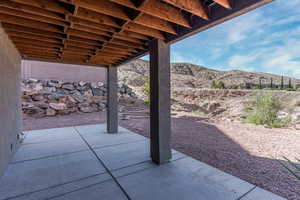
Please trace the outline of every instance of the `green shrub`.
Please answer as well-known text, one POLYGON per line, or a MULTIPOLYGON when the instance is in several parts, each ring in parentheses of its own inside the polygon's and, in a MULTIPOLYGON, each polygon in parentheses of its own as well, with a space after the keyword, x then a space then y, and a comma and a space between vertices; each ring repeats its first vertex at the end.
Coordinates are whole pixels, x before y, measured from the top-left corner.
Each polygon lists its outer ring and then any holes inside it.
POLYGON ((291 88, 286 88, 283 90, 288 91, 295 91, 295 89, 291 88))
POLYGON ((192 110, 192 114, 204 117, 205 117, 209 116, 207 114, 203 112, 198 110, 194 110, 193 112, 192 110))
POLYGON ((224 82, 220 81, 218 81, 218 82, 214 80, 213 82, 212 80, 211 88, 218 89, 226 89, 224 82))
POLYGON ((287 126, 289 124, 290 120, 289 118, 283 119, 278 119, 277 116, 281 106, 279 100, 270 94, 266 94, 262 93, 258 95, 257 95, 255 99, 252 103, 252 110, 248 111, 248 115, 246 121, 246 122, 251 123, 258 125, 267 125, 275 128, 279 128, 287 126))
POLYGON ((260 89, 259 85, 254 85, 250 87, 252 88, 250 89, 258 90, 256 89, 260 89))
POLYGON ((145 77, 144 80, 143 88, 143 92, 146 96, 146 99, 143 101, 147 104, 150 104, 150 81, 149 77, 145 77))

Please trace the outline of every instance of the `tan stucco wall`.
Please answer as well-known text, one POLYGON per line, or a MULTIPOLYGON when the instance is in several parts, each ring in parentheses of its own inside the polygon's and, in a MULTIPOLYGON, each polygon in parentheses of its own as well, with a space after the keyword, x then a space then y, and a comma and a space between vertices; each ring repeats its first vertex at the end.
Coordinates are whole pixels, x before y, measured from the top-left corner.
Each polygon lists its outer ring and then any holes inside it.
POLYGON ((99 82, 99 81, 104 82, 106 81, 106 68, 102 67, 85 66, 79 65, 65 64, 34 61, 22 60, 22 78, 27 79, 31 78, 43 80, 48 79, 53 80, 76 81, 99 82))
POLYGON ((20 87, 21 81, 21 58, 18 52, 0 25, 0 176, 2 175, 8 163, 14 152, 17 147, 17 135, 22 131, 21 122, 21 91, 20 87))

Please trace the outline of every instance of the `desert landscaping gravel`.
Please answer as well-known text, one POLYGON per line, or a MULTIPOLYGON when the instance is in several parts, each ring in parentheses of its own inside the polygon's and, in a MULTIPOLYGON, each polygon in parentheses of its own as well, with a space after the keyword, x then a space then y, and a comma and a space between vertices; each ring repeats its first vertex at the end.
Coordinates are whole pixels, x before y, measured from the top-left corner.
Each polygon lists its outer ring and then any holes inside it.
MULTIPOLYGON (((261 126, 257 126, 235 122, 224 121, 220 122, 210 123, 205 119, 198 116, 186 115, 177 115, 172 117, 172 148, 189 155, 199 160, 265 189, 282 196, 290 200, 300 200, 300 182, 281 166, 278 161, 283 160, 283 155, 296 162, 295 158, 300 158, 300 131, 291 129, 272 129, 261 126)), ((29 117, 24 117, 23 124, 24 130, 44 129, 49 128, 101 123, 105 123, 105 111, 99 113, 77 114, 73 114, 65 116, 49 117, 37 119, 29 117)), ((135 132, 143 135, 149 137, 149 118, 140 118, 136 119, 120 120, 120 125, 135 132)))

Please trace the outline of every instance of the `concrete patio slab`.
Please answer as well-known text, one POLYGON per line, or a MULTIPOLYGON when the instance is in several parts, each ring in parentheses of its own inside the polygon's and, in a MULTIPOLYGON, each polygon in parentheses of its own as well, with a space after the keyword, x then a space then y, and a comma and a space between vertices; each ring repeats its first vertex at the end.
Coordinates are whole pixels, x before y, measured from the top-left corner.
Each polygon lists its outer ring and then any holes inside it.
POLYGON ((130 143, 139 141, 146 140, 146 138, 142 136, 133 133, 123 128, 120 128, 120 130, 118 134, 107 134, 106 131, 106 126, 92 125, 90 126, 75 127, 75 128, 89 144, 92 148, 99 148, 106 147, 114 145, 130 143))
MULTIPOLYGON (((93 125, 76 126, 75 127, 79 132, 84 134, 91 133, 107 133, 106 126, 106 124, 95 124, 93 125)), ((133 133, 127 129, 123 128, 124 127, 119 127, 119 133, 133 133)))
POLYGON ((71 193, 80 190, 100 184, 106 181, 112 180, 111 176, 107 173, 102 173, 104 174, 95 175, 80 179, 63 184, 44 189, 35 192, 24 194, 26 195, 21 195, 15 198, 12 199, 16 200, 33 200, 50 199, 71 193))
POLYGON ((254 188, 255 186, 220 171, 193 159, 188 157, 164 165, 159 167, 152 168, 139 172, 118 178, 118 180, 133 200, 144 199, 142 200, 163 199, 168 199, 179 200, 186 199, 209 200, 207 199, 216 200, 214 199, 230 200, 237 199, 247 192, 254 188))
POLYGON ((101 164, 97 160, 95 156, 89 151, 75 153, 30 161, 21 162, 16 164, 10 164, 6 172, 0 181, 0 200, 36 191, 63 184, 90 176, 106 172, 101 164))
POLYGON ((150 160, 150 152, 149 141, 147 140, 143 140, 145 141, 141 141, 133 143, 123 144, 115 146, 112 146, 105 148, 96 149, 95 151, 100 158, 102 159, 105 164, 110 170, 114 170, 137 164, 143 162, 150 160))
MULTIPOLYGON (((154 164, 150 159, 149 160, 135 164, 131 165, 130 166, 121 168, 111 171, 114 176, 118 178, 119 177, 125 176, 139 172, 147 169, 152 168, 159 167, 159 165, 154 164)), ((171 162, 173 162, 180 159, 187 157, 187 156, 179 152, 173 150, 172 153, 172 158, 171 162)))
POLYGON ((101 199, 106 200, 127 200, 126 196, 124 194, 121 190, 120 187, 113 181, 111 180, 82 189, 69 193, 66 194, 56 198, 53 198, 53 200, 85 200, 83 199, 90 200, 97 200, 101 199))
POLYGON ((244 196, 241 200, 259 200, 257 199, 266 200, 285 200, 285 198, 279 196, 267 191, 262 189, 258 187, 255 188, 255 189, 248 194, 244 196))
POLYGON ((48 199, 63 200, 78 200, 84 199, 93 200, 100 199, 111 200, 128 199, 132 200, 151 199, 163 200, 167 199, 202 200, 234 200, 238 199, 247 200, 262 200, 271 199, 282 200, 283 198, 259 188, 240 179, 230 175, 194 159, 174 150, 172 152, 173 158, 169 163, 159 166, 151 163, 149 153, 149 140, 141 136, 122 128, 119 134, 106 134, 106 125, 90 125, 92 126, 73 127, 58 129, 51 129, 26 132, 27 136, 9 167, 4 175, 0 180, 0 200, 44 200, 48 199))
POLYGON ((66 127, 64 128, 56 128, 50 129, 38 130, 28 131, 24 132, 25 134, 26 139, 23 142, 23 144, 27 144, 38 143, 54 141, 58 141, 71 139, 80 138, 80 137, 77 132, 73 127, 66 127))
POLYGON ((59 155, 86 150, 88 150, 88 146, 79 138, 75 139, 72 139, 56 141, 47 142, 31 144, 23 145, 19 148, 18 152, 15 155, 12 161, 12 163, 29 160, 31 160, 52 156, 59 155))
MULTIPOLYGON (((150 145, 149 140, 141 140, 143 141, 132 142, 124 144, 117 145, 111 146, 104 148, 95 149, 96 154, 100 157, 108 168, 112 171, 119 169, 125 168, 130 166, 134 166, 140 163, 146 162, 151 160, 150 155, 150 145)), ((173 150, 172 154, 178 153, 180 152, 178 152, 173 150)))

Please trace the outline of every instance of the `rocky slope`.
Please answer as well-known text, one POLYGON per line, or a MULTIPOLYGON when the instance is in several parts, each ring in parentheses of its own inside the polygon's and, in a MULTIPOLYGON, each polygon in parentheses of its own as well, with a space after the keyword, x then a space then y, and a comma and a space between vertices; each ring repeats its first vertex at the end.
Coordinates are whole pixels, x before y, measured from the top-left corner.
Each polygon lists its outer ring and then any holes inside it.
MULTIPOLYGON (((200 66, 184 63, 171 63, 172 109, 173 113, 184 113, 200 115, 207 118, 212 121, 220 120, 223 121, 243 121, 247 114, 245 110, 252 106, 250 104, 259 92, 265 92, 270 93, 278 98, 283 106, 278 117, 282 117, 291 116, 293 123, 300 127, 300 92, 289 92, 282 90, 248 90, 240 86, 241 89, 230 89, 222 90, 210 88, 213 81, 223 81, 227 88, 240 85, 252 85, 259 84, 259 79, 265 87, 269 87, 271 78, 273 81, 273 85, 280 85, 281 80, 281 76, 265 73, 261 73, 247 72, 235 70, 231 71, 219 71, 210 69, 200 66)), ((120 83, 125 84, 132 88, 136 95, 141 99, 146 97, 143 91, 144 82, 149 74, 149 62, 142 60, 136 60, 119 68, 119 79, 120 83)), ((300 84, 300 79, 291 78, 293 86, 300 84)), ((290 78, 284 76, 284 82, 287 86, 290 78)))
MULTIPOLYGON (((259 80, 261 80, 263 86, 269 86, 272 78, 273 80, 273 85, 280 85, 281 80, 281 76, 265 73, 248 72, 236 70, 226 71, 220 71, 211 69, 201 66, 191 64, 187 63, 171 63, 171 79, 172 87, 179 87, 202 88, 210 88, 213 81, 220 81, 224 82, 226 87, 229 88, 247 84, 253 85, 255 84, 259 84, 259 80)), ((144 77, 149 75, 149 62, 142 60, 137 60, 124 65, 119 68, 119 80, 124 83, 131 86, 135 87, 139 87, 143 85, 144 77)), ((293 86, 300 84, 300 79, 291 78, 293 86)), ((288 86, 289 77, 284 77, 284 84, 288 86)))

